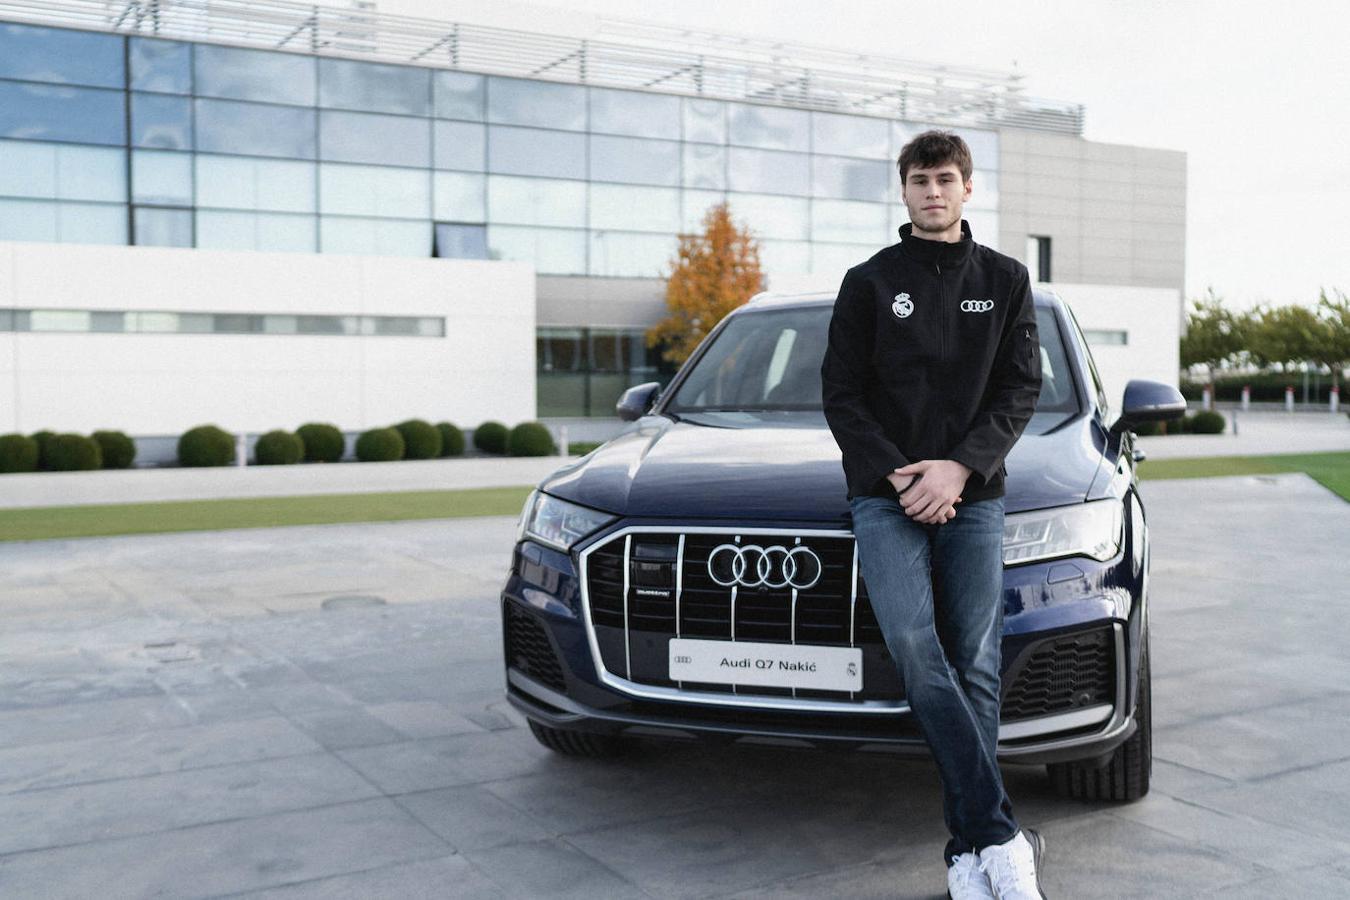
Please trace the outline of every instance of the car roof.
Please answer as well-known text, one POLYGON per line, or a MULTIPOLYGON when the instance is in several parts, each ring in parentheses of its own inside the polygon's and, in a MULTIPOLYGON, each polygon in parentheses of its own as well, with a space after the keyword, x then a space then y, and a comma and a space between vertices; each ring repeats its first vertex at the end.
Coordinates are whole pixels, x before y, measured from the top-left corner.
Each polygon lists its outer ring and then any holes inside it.
MULTIPOLYGON (((753 309, 762 309, 772 307, 833 305, 837 295, 832 291, 821 291, 790 293, 781 293, 770 291, 763 291, 752 296, 748 302, 732 312, 749 311, 753 309)), ((1032 288, 1034 302, 1039 306, 1053 306, 1062 304, 1062 300, 1052 291, 1036 287, 1032 288)))

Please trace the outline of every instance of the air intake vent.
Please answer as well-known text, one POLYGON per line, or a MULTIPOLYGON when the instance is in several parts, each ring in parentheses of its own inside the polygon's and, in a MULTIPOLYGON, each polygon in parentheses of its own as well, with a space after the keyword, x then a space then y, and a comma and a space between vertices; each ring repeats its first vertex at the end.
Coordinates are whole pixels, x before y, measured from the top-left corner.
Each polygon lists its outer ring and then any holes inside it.
POLYGON ((1115 672, 1113 631, 1108 627, 1081 633, 1050 638, 1032 645, 1014 665, 1015 671, 1005 676, 1004 683, 1010 685, 1003 698, 1001 715, 1004 721, 1030 718, 1114 702, 1115 672))
POLYGON ((507 637, 506 648, 507 665, 517 669, 533 679, 559 692, 565 691, 565 682, 562 670, 543 626, 531 615, 519 609, 516 604, 509 602, 503 604, 507 637))

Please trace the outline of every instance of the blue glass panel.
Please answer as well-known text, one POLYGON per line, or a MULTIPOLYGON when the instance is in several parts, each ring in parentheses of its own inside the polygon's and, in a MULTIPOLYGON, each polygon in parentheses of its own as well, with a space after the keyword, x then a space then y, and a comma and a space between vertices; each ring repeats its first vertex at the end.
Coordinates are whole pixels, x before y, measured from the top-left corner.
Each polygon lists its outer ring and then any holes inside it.
POLYGON ((888 243, 888 209, 885 204, 850 201, 839 201, 818 199, 813 203, 811 237, 813 241, 849 243, 870 243, 877 247, 888 243))
POLYGON ((590 233, 590 275, 606 277, 660 277, 668 267, 676 252, 676 240, 672 235, 638 234, 609 231, 590 233))
POLYGON ((885 160, 889 155, 889 122, 884 119, 818 112, 811 112, 812 134, 812 148, 815 153, 851 156, 874 160, 885 160))
POLYGON ((681 146, 678 142, 594 135, 590 139, 590 176, 592 180, 664 186, 680 186, 680 154, 681 146))
POLYGON ((124 93, 117 91, 63 86, 27 84, 0 81, 0 137, 116 145, 125 144, 124 93))
POLYGON ((433 217, 441 221, 462 222, 486 222, 486 176, 479 174, 433 171, 433 217))
POLYGON ((133 200, 137 203, 190 206, 193 202, 192 154, 141 150, 133 152, 132 167, 133 200))
POLYGON ((489 259, 486 235, 486 225, 445 224, 439 223, 435 227, 435 256, 443 258, 476 259, 489 259))
POLYGON ((744 146, 772 149, 805 151, 809 149, 810 133, 809 113, 805 111, 748 104, 732 103, 729 107, 729 143, 744 146))
POLYGON ((126 197, 126 164, 125 151, 115 148, 19 141, 0 141, 0 196, 123 202, 126 197))
POLYGON ((514 260, 531 262, 539 274, 586 275, 586 231, 552 228, 538 228, 490 225, 488 229, 489 252, 494 259, 514 260))
POLYGON ((595 132, 675 140, 679 139, 681 124, 680 97, 642 92, 591 88, 590 106, 591 130, 595 132))
POLYGON ((436 168, 478 172, 484 171, 486 158, 486 125, 460 122, 439 122, 434 122, 434 162, 436 168))
POLYGON ((336 108, 424 116, 430 113, 430 71, 423 68, 334 59, 320 59, 319 64, 319 106, 336 108))
POLYGON ((889 197, 891 164, 883 158, 875 160, 853 159, 844 157, 814 156, 812 160, 812 191, 814 196, 867 201, 885 202, 889 197))
POLYGON ((680 192, 674 189, 610 184, 593 184, 589 186, 590 200, 590 227, 595 230, 650 231, 672 234, 679 230, 681 214, 680 192))
POLYGON ((334 161, 384 164, 402 166, 429 167, 431 154, 430 122, 426 119, 367 113, 341 112, 324 110, 319 113, 321 158, 334 161))
POLYGON ((331 214, 401 218, 429 218, 431 205, 430 172, 425 170, 334 164, 320 164, 320 212, 331 214))
POLYGON ((738 191, 806 195, 810 193, 810 157, 804 154, 764 150, 755 150, 733 147, 728 150, 728 177, 730 190, 738 191))
POLYGON ((123 39, 119 36, 6 23, 0 23, 0 77, 35 81, 117 88, 126 86, 122 54, 123 39))
POLYGON ((315 216, 307 215, 248 212, 229 212, 209 210, 198 210, 196 215, 197 243, 198 248, 298 252, 315 252, 317 237, 317 222, 315 216))
POLYGON ((688 143, 683 146, 683 183, 685 187, 691 187, 726 190, 726 148, 709 144, 688 143))
POLYGON ((190 209, 165 209, 146 207, 136 207, 133 214, 134 228, 134 243, 140 246, 193 247, 193 215, 190 209))
POLYGON ((326 217, 321 218, 320 252, 425 257, 431 256, 433 230, 430 222, 408 221, 385 219, 326 217))
POLYGON ((155 94, 132 93, 132 142, 134 146, 150 148, 184 150, 192 150, 192 133, 191 102, 188 98, 155 94))
POLYGON ((490 173, 532 175, 580 179, 586 179, 586 138, 584 134, 498 126, 491 126, 488 137, 488 165, 490 173))
POLYGON ((316 112, 311 109, 244 103, 230 101, 198 99, 195 104, 197 147, 203 151, 309 159, 315 159, 316 137, 316 112))
POLYGON ((203 44, 195 46, 194 65, 197 94, 207 96, 313 106, 316 99, 316 59, 308 56, 203 44))
POLYGON ((495 223, 571 227, 585 227, 587 211, 587 185, 583 182, 501 176, 489 176, 487 194, 489 219, 495 223))
POLYGON ((717 144, 725 144, 727 137, 727 116, 726 103, 720 101, 688 98, 683 99, 683 140, 717 144))
POLYGON ((314 212, 317 204, 317 166, 312 162, 208 155, 199 153, 195 156, 196 170, 196 204, 201 207, 299 212, 314 212))
POLYGON ((482 122, 485 117, 486 93, 486 81, 485 76, 458 72, 434 71, 433 84, 435 115, 443 118, 482 122))
POLYGON ((191 67, 192 48, 190 44, 163 40, 132 37, 129 46, 129 61, 131 73, 131 87, 136 90, 183 94, 191 93, 192 72, 191 67))
POLYGON ((497 123, 583 131, 586 126, 586 90, 582 86, 517 79, 492 77, 488 84, 488 121, 497 123))

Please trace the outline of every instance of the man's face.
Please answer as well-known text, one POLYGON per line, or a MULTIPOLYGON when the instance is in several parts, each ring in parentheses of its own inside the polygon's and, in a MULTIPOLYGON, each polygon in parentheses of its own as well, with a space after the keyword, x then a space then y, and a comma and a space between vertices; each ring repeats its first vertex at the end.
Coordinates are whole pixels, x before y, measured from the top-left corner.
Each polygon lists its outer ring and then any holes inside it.
POLYGON ((960 237, 960 223, 964 204, 972 194, 972 182, 965 180, 956 164, 948 162, 931 168, 909 167, 902 191, 902 197, 907 208, 916 236, 956 240, 960 237))

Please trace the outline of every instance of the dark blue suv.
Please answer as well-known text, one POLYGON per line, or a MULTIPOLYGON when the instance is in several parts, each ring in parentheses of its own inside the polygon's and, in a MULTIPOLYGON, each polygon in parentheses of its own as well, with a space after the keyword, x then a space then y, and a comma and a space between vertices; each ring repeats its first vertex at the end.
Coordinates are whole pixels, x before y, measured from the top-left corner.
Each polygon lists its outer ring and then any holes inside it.
MULTIPOLYGON (((872 610, 859 570, 839 452, 822 414, 820 374, 833 296, 762 294, 721 321, 663 391, 657 383, 630 388, 618 402, 619 415, 633 424, 607 443, 544 480, 525 505, 502 605, 507 695, 545 746, 566 754, 603 755, 636 738, 713 739, 928 752, 872 610)), ((1186 401, 1169 385, 1133 379, 1125 389, 1123 412, 1114 420, 1084 337, 1067 305, 1053 294, 1035 295, 1044 380, 1036 412, 1007 460, 1000 760, 1047 765, 1054 784, 1069 797, 1129 800, 1147 793, 1151 768, 1148 597, 1149 543, 1143 503, 1138 495, 1133 426, 1184 414, 1186 401)))

